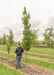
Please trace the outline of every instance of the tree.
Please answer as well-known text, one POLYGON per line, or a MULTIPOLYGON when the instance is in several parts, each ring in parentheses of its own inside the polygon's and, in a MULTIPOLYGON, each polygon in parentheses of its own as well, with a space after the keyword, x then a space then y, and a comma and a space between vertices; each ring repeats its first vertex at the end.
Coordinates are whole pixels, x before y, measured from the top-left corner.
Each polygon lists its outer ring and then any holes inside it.
POLYGON ((47 28, 44 33, 43 35, 44 37, 44 41, 47 46, 51 46, 51 48, 54 44, 53 45, 53 40, 54 36, 53 29, 52 27, 48 28, 47 28))
POLYGON ((6 36, 7 35, 3 34, 3 45, 7 44, 6 43, 6 36))
POLYGON ((13 39, 14 37, 12 30, 10 30, 9 33, 10 34, 9 37, 9 43, 12 51, 12 47, 11 46, 13 45, 14 41, 13 39))
POLYGON ((5 52, 5 44, 7 43, 6 38, 5 32, 3 35, 3 40, 4 50, 5 52))
POLYGON ((9 35, 7 35, 7 47, 8 55, 9 57, 10 49, 11 46, 9 40, 9 35))
POLYGON ((39 42, 38 39, 38 33, 39 29, 35 30, 33 30, 32 33, 32 45, 36 45, 37 46, 39 42))
POLYGON ((29 23, 30 15, 28 12, 27 14, 26 7, 24 7, 23 15, 22 19, 24 26, 23 36, 22 45, 24 49, 25 51, 26 49, 26 59, 27 57, 27 51, 29 51, 31 47, 32 41, 31 35, 32 37, 31 32, 30 26, 31 28, 31 24, 29 23))
POLYGON ((8 55, 9 57, 10 49, 10 43, 8 41, 7 44, 8 55))
POLYGON ((9 37, 9 41, 10 45, 12 45, 14 41, 13 38, 14 36, 12 30, 10 30, 10 32, 8 33, 10 33, 9 37))
POLYGON ((21 44, 20 40, 19 42, 18 40, 18 44, 21 44))
POLYGON ((4 38, 0 37, 0 44, 3 44, 3 39, 4 38))

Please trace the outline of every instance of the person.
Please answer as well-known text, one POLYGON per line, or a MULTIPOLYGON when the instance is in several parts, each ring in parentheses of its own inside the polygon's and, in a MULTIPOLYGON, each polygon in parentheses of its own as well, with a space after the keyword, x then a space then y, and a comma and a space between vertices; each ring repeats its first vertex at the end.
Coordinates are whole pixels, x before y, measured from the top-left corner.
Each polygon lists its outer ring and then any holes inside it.
POLYGON ((21 68, 21 59, 23 55, 23 51, 24 53, 23 49, 20 44, 19 44, 15 51, 16 63, 16 69, 21 68))

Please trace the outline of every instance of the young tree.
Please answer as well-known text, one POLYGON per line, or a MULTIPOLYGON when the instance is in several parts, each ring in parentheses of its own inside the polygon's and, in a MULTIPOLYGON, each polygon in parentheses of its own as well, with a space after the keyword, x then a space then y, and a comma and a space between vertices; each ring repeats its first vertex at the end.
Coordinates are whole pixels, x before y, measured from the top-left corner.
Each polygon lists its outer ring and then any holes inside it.
POLYGON ((7 35, 7 45, 8 57, 10 52, 10 46, 11 48, 9 40, 9 35, 7 35))
POLYGON ((38 33, 39 29, 35 30, 33 30, 32 33, 32 45, 36 45, 37 46, 39 42, 38 39, 38 33))
POLYGON ((3 39, 4 38, 0 37, 0 45, 3 44, 3 39))
POLYGON ((3 34, 3 45, 7 44, 6 43, 6 36, 7 35, 3 34))
POLYGON ((10 43, 8 41, 7 44, 8 55, 9 57, 10 49, 10 43))
POLYGON ((9 42, 12 47, 14 41, 13 38, 14 36, 12 30, 10 30, 9 34, 10 32, 9 38, 9 42))
MULTIPOLYGON (((3 45, 3 37, 0 37, 0 45, 3 45)), ((1 51, 2 50, 2 46, 0 46, 1 51)))
POLYGON ((18 40, 18 44, 21 44, 20 40, 19 42, 18 40))
POLYGON ((53 29, 52 27, 48 28, 47 28, 44 33, 43 35, 44 37, 44 41, 47 46, 51 46, 52 48, 53 44, 53 40, 54 36, 53 29))
POLYGON ((11 47, 11 52, 12 50, 12 46, 14 42, 13 37, 14 39, 14 36, 12 30, 10 30, 9 33, 10 34, 9 37, 9 43, 11 47))
POLYGON ((30 27, 31 27, 31 24, 29 23, 30 15, 28 12, 27 14, 26 7, 24 7, 23 15, 22 19, 24 26, 23 36, 22 45, 24 49, 25 51, 26 49, 26 59, 27 57, 27 51, 29 51, 31 47, 32 41, 32 36, 31 38, 32 35, 30 27))
POLYGON ((5 44, 7 43, 6 38, 5 32, 3 35, 3 40, 4 50, 5 52, 5 44))
POLYGON ((37 46, 38 44, 38 38, 37 40, 38 36, 38 31, 40 30, 36 29, 38 30, 33 30, 32 33, 32 40, 33 52, 33 57, 34 55, 34 46, 37 46))

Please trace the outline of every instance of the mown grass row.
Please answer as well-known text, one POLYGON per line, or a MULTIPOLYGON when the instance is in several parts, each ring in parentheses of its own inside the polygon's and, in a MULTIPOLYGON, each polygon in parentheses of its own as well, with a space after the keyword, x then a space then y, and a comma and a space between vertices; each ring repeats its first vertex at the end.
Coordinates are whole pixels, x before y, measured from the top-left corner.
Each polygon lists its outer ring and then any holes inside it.
POLYGON ((7 66, 1 63, 0 64, 0 75, 26 75, 24 74, 23 74, 7 66))
POLYGON ((33 52, 43 54, 45 54, 52 55, 50 54, 54 55, 54 48, 31 48, 29 52, 33 52), (52 52, 53 53, 51 53, 51 52, 52 52))
MULTIPOLYGON (((54 70, 54 63, 43 61, 34 59, 28 58, 27 59, 27 63, 36 65, 44 67, 50 69, 54 70)), ((4 53, 0 53, 0 55, 8 57, 8 54, 4 53)), ((11 55, 10 53, 9 57, 15 59, 14 55, 11 55)), ((25 59, 27 58, 23 57, 22 58, 22 62, 25 62, 25 59)))

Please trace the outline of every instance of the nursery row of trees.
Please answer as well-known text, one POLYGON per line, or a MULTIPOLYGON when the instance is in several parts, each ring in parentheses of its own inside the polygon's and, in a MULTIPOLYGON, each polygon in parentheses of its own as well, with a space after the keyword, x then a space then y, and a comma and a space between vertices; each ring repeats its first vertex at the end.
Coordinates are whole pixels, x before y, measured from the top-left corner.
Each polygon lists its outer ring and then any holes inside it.
MULTIPOLYGON (((29 19, 30 21, 30 15, 31 14, 27 13, 26 7, 24 7, 22 21, 23 25, 24 25, 23 38, 21 43, 24 48, 26 49, 27 46, 28 51, 30 49, 31 45, 34 46, 38 46, 42 45, 49 46, 54 46, 54 34, 53 27, 52 27, 45 29, 45 32, 43 34, 44 38, 43 41, 39 41, 38 38, 39 34, 38 36, 38 32, 41 31, 39 29, 35 30, 31 30, 31 27, 30 29, 31 25, 29 19)), ((7 35, 3 34, 3 37, 0 37, 0 44, 4 44, 3 45, 7 44, 7 47, 10 43, 10 46, 17 43, 16 41, 15 43, 14 39, 14 35, 11 29, 9 32, 9 35, 7 35)), ((18 42, 19 44, 20 42, 21 41, 18 42)), ((41 39, 42 39, 42 38, 41 37, 41 39)))
MULTIPOLYGON (((31 30, 31 24, 29 20, 30 20, 30 15, 31 14, 27 13, 26 7, 24 7, 22 20, 23 26, 24 24, 23 37, 22 42, 18 41, 18 43, 14 41, 14 35, 11 29, 9 32, 9 35, 7 35, 3 34, 3 37, 0 37, 0 44, 3 44, 4 46, 7 45, 8 54, 9 56, 10 49, 12 45, 17 45, 15 44, 21 43, 24 49, 25 51, 26 49, 26 54, 27 56, 27 51, 30 50, 31 46, 38 46, 42 45, 43 47, 43 45, 53 47, 54 45, 54 34, 53 27, 52 27, 45 29, 45 32, 43 34, 44 38, 43 41, 39 41, 38 38, 39 34, 38 36, 39 29, 35 30, 31 30)), ((42 38, 41 37, 41 39, 42 39, 42 38)))
POLYGON ((14 38, 13 40, 14 36, 12 30, 10 30, 9 33, 9 35, 6 35, 4 32, 3 37, 0 37, 0 44, 6 45, 9 40, 9 42, 11 46, 14 42, 14 38))
MULTIPOLYGON (((31 38, 32 42, 31 40, 32 44, 33 45, 37 46, 44 45, 48 46, 52 45, 50 46, 54 45, 54 35, 53 28, 51 27, 49 28, 47 28, 43 34, 44 38, 43 41, 39 41, 38 38, 38 32, 39 30, 38 29, 36 30, 31 31, 31 35, 32 39, 31 38)), ((11 29, 10 32, 9 30, 10 35, 7 35, 3 34, 3 37, 0 37, 0 44, 4 44, 3 45, 7 44, 7 39, 9 39, 11 45, 15 44, 20 43, 20 41, 16 42, 14 40, 14 35, 11 29)), ((22 40, 22 42, 23 42, 23 41, 22 40)))

